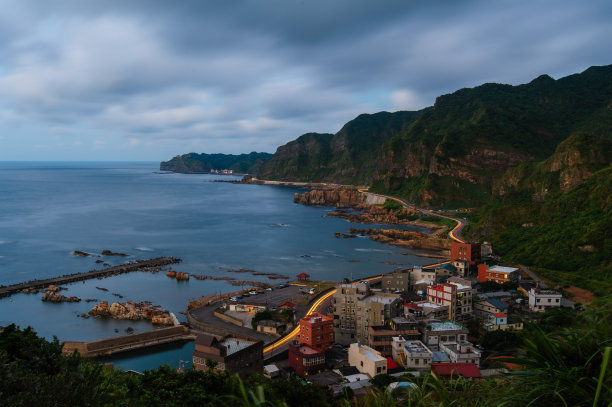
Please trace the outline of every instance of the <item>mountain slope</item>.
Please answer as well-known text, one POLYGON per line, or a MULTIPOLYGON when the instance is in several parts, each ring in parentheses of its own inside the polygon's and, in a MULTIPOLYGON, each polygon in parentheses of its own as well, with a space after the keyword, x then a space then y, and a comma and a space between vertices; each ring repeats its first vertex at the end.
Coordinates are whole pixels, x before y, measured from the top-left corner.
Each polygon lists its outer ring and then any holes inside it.
POLYGON ((233 155, 229 154, 203 154, 191 153, 177 156, 166 162, 160 162, 160 170, 164 170, 181 173, 208 173, 212 170, 219 170, 228 169, 238 173, 243 173, 256 174, 261 164, 272 157, 273 154, 252 152, 248 154, 233 155))
POLYGON ((411 123, 419 116, 422 112, 398 112, 394 113, 380 112, 372 115, 363 114, 344 125, 342 129, 336 134, 325 134, 309 133, 301 136, 297 139, 279 147, 273 157, 261 167, 259 177, 269 179, 291 181, 322 181, 342 183, 367 183, 372 179, 378 164, 377 153, 381 145, 392 137, 406 130, 411 123))

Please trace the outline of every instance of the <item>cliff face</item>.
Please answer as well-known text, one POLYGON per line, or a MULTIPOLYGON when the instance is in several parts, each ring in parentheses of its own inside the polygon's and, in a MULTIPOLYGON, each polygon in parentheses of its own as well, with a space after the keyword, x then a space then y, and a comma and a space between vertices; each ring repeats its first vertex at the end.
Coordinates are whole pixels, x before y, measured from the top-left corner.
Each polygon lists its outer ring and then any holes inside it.
POLYGON ((249 154, 232 155, 230 154, 203 154, 191 153, 177 156, 166 162, 160 162, 160 170, 169 171, 180 173, 209 173, 213 170, 222 170, 227 169, 237 173, 257 174, 260 166, 273 155, 266 153, 259 153, 253 152, 249 154))
POLYGON ((315 205, 334 206, 338 208, 347 208, 362 204, 365 202, 366 197, 357 190, 347 189, 342 189, 340 190, 312 190, 308 192, 294 194, 294 202, 309 205, 315 205))
POLYGON ((392 137, 406 130, 422 112, 398 112, 394 113, 381 112, 371 115, 365 114, 361 115, 344 125, 342 129, 336 134, 328 134, 308 133, 291 142, 279 147, 273 157, 261 167, 259 174, 261 178, 289 181, 323 181, 339 183, 356 184, 368 183, 373 177, 379 162, 377 155, 381 145, 392 137))

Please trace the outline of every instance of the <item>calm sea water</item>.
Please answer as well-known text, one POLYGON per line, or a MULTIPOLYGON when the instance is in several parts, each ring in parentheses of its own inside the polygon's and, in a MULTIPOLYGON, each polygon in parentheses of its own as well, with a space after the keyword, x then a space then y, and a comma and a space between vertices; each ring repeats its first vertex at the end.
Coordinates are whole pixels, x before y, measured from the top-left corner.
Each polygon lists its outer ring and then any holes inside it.
MULTIPOLYGON (((291 276, 306 272, 314 279, 341 281, 344 277, 355 278, 391 271, 395 266, 382 263, 393 262, 408 265, 429 263, 430 259, 403 254, 407 251, 375 242, 366 238, 340 239, 334 237, 333 232, 347 232, 352 223, 325 215, 331 209, 293 204, 294 188, 211 182, 232 177, 191 174, 163 174, 158 172, 158 163, 0 163, 0 285, 85 271, 100 267, 93 258, 72 256, 74 249, 98 254, 104 249, 130 254, 129 258, 103 257, 105 261, 114 265, 130 260, 167 256, 179 257, 184 261, 172 268, 190 273, 235 277, 239 279, 267 281, 266 277, 227 273, 227 269, 245 268, 291 276)), ((128 326, 140 331, 151 329, 151 323, 79 318, 94 305, 88 302, 55 304, 43 303, 38 295, 17 294, 10 298, 0 299, 0 326, 12 323, 35 328, 40 335, 50 338, 56 336, 61 340, 94 340, 123 334, 128 326)), ((100 280, 96 279, 68 285, 64 294, 110 301, 151 301, 182 317, 178 312, 185 309, 188 301, 201 296, 236 290, 226 282, 213 280, 180 282, 168 279, 164 273, 141 273, 137 272, 100 280), (95 287, 107 288, 107 293, 95 287)), ((115 359, 119 366, 140 370, 166 362, 174 366, 190 358, 192 344, 165 348, 158 353, 134 354, 115 359)))

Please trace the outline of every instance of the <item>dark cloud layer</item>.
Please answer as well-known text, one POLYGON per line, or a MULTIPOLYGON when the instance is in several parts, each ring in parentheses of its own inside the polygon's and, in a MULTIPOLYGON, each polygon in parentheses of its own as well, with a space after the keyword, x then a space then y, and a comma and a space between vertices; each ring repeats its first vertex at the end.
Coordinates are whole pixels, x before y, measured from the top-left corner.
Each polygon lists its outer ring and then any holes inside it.
POLYGON ((543 73, 558 77, 612 62, 612 4, 608 1, 465 1, 449 2, 394 0, 382 2, 347 0, 321 0, 299 1, 275 0, 225 2, 213 1, 118 1, 88 2, 80 0, 0 2, 0 147, 0 159, 117 159, 158 160, 187 151, 239 153, 252 150, 269 151, 307 131, 334 132, 359 113, 402 109, 415 110, 432 104, 438 95, 485 82, 524 83, 543 73))

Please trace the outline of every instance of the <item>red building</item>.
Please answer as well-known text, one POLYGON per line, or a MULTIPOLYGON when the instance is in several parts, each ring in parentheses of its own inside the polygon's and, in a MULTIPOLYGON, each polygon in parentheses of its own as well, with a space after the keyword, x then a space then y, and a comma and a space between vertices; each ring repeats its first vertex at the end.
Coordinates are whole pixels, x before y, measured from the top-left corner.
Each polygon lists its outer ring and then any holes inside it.
POLYGON ((294 342, 288 345, 289 366, 294 369, 299 376, 304 376, 318 373, 324 369, 325 365, 325 353, 318 349, 313 348, 305 344, 301 344, 294 341, 294 342))
POLYGON ((333 318, 316 313, 315 313, 301 319, 300 324, 299 343, 304 344, 322 351, 329 349, 334 342, 334 335, 333 318))
POLYGON ((488 267, 486 264, 478 264, 478 282, 494 281, 499 284, 503 284, 505 282, 517 282, 519 279, 519 272, 517 268, 497 266, 488 267))
POLYGON ((476 242, 466 243, 462 243, 455 241, 451 241, 451 261, 460 260, 464 260, 468 261, 471 266, 475 265, 481 262, 481 244, 476 242))

